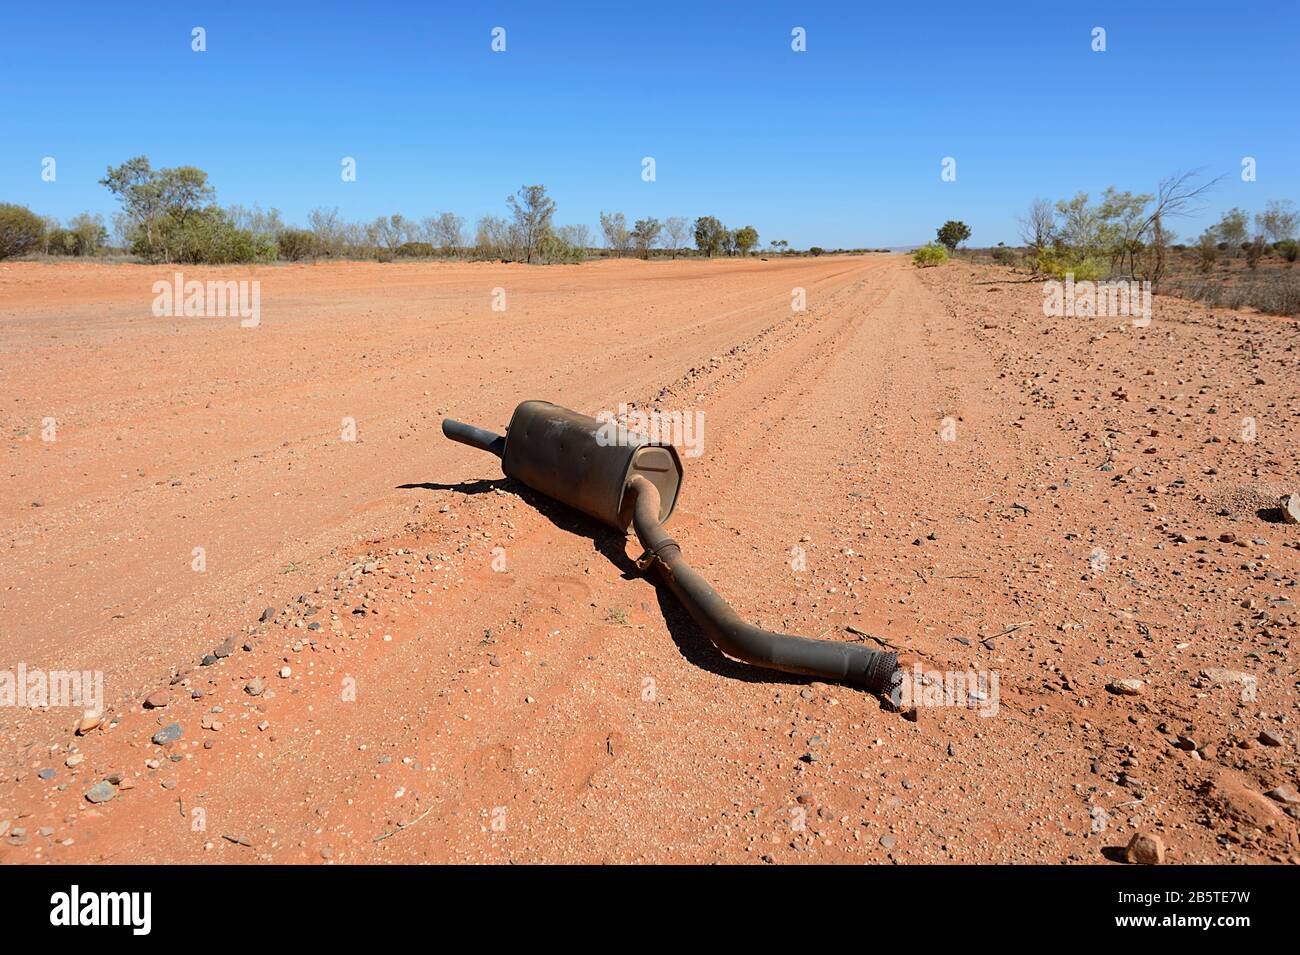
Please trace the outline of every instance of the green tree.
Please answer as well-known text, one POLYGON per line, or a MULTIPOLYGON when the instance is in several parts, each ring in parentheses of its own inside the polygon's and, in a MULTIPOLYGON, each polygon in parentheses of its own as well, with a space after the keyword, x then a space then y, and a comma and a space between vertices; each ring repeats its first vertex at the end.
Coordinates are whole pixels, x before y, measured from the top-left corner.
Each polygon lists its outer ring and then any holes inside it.
POLYGON ((960 244, 970 238, 971 234, 970 228, 962 222, 955 220, 949 220, 936 231, 938 240, 950 253, 955 251, 960 244))
POLYGON ((1098 211, 1101 250, 1109 253, 1111 270, 1127 259, 1131 276, 1135 273, 1138 254, 1143 250, 1143 236, 1150 228, 1147 219, 1146 209, 1155 197, 1149 194, 1133 194, 1129 192, 1119 192, 1113 186, 1106 189, 1098 211))
POLYGON ((740 254, 744 255, 748 255, 750 251, 758 245, 759 241, 759 235, 756 229, 751 226, 746 226, 735 231, 734 239, 735 245, 740 254))
POLYGON ((96 254, 107 240, 108 235, 102 215, 85 212, 73 218, 69 223, 68 230, 73 237, 74 254, 80 256, 90 256, 96 254))
POLYGON ((1240 249, 1247 240, 1248 226, 1248 214, 1243 210, 1235 207, 1222 215, 1220 221, 1209 230, 1219 242, 1227 243, 1230 253, 1240 249))
POLYGON ((727 236, 727 230, 718 219, 712 216, 704 216, 696 219, 694 226, 694 237, 698 250, 710 257, 723 251, 727 236))
POLYGON ((664 232, 665 236, 665 247, 673 252, 673 258, 677 257, 678 251, 686 246, 691 227, 689 220, 684 217, 671 217, 666 220, 664 232))
POLYGON ((625 254, 628 249, 631 235, 627 227, 625 213, 619 212, 607 214, 602 211, 599 216, 601 230, 604 235, 607 247, 619 255, 625 254))
POLYGON ((556 207, 555 202, 546 195, 545 187, 541 185, 527 185, 521 187, 516 196, 509 196, 507 200, 514 218, 514 222, 525 256, 525 261, 531 263, 543 237, 552 231, 552 221, 556 207))
POLYGON ((1300 217, 1289 200, 1278 201, 1274 200, 1268 203, 1264 213, 1255 215, 1256 229, 1274 243, 1282 242, 1294 238, 1300 217))
POLYGON ((195 167, 187 166, 154 170, 147 157, 138 156, 115 168, 109 166, 105 178, 100 180, 120 201, 127 219, 133 248, 153 261, 168 261, 176 257, 177 250, 168 246, 164 236, 175 238, 184 234, 187 223, 213 199, 215 192, 207 182, 207 173, 195 167))
POLYGON ((649 217, 635 222, 631 235, 633 244, 643 258, 648 258, 650 249, 654 247, 662 228, 662 224, 655 218, 649 217))

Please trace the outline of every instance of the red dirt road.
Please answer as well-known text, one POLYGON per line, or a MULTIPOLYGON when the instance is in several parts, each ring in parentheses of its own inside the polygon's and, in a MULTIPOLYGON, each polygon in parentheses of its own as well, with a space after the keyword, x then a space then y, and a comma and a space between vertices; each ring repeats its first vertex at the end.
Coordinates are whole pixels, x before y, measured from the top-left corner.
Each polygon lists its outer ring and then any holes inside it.
POLYGON ((918 273, 903 256, 756 261, 600 262, 572 267, 347 264, 185 271, 185 277, 261 280, 261 326, 241 329, 238 318, 154 318, 151 285, 174 268, 17 263, 0 266, 0 390, 6 473, 0 497, 0 670, 102 670, 107 718, 77 737, 80 709, 0 707, 0 861, 1109 862, 1138 830, 1159 835, 1172 862, 1295 862, 1299 530, 1277 520, 1277 495, 1300 488, 1300 338, 1294 321, 1224 312, 1157 297, 1150 327, 1115 318, 1044 319, 1042 288, 1009 271, 958 264, 918 273), (669 527, 687 557, 748 620, 788 632, 854 641, 851 625, 936 670, 996 674, 993 698, 921 709, 913 722, 862 691, 754 670, 723 658, 665 593, 633 569, 634 546, 501 477, 498 461, 441 437, 443 415, 501 430, 517 401, 540 397, 590 414, 626 403, 705 415, 704 455, 688 460, 681 501, 669 527), (84 794, 110 777, 111 800, 93 805, 84 794), (1120 679, 1143 681, 1138 696, 1106 691, 1120 679), (181 738, 156 746, 150 736, 177 722, 181 738), (229 654, 204 667, 200 659, 228 640, 229 654), (794 288, 806 290, 807 312, 791 312, 794 288))

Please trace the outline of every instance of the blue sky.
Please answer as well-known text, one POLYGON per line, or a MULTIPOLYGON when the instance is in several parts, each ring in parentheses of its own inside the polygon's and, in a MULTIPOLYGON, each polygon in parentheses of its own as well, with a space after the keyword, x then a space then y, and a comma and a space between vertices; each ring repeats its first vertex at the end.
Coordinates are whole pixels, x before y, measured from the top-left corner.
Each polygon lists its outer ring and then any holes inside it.
POLYGON ((504 197, 523 183, 544 183, 558 203, 557 222, 596 225, 600 209, 660 217, 709 214, 798 246, 887 246, 924 242, 947 217, 967 221, 976 246, 1016 240, 1015 218, 1035 195, 1055 199, 1108 186, 1147 192, 1174 170, 1227 174, 1204 215, 1173 225, 1189 237, 1231 205, 1258 211, 1268 199, 1300 199, 1300 133, 1296 73, 1300 58, 1300 3, 790 3, 395 3, 173 2, 4 4, 0 14, 0 197, 64 219, 86 209, 110 215, 115 203, 98 181, 107 166, 144 153, 158 166, 194 164, 208 171, 222 204, 275 206, 293 223, 315 206, 335 206, 354 221, 396 211, 415 218, 447 209, 473 219, 505 212, 504 197), (957 181, 941 182, 940 163, 948 155, 957 159, 957 181), (1241 182, 1241 157, 1256 158, 1258 181, 1241 182), (207 53, 190 51, 193 26, 207 29, 207 53), (343 156, 357 159, 357 182, 340 181, 343 156), (494 26, 506 28, 506 53, 489 49, 494 26), (1094 26, 1106 28, 1107 52, 1090 50, 1094 26), (790 50, 795 25, 807 30, 807 52, 790 50), (641 181, 643 156, 656 158, 657 181, 641 181), (57 159, 57 181, 41 181, 41 160, 57 159))

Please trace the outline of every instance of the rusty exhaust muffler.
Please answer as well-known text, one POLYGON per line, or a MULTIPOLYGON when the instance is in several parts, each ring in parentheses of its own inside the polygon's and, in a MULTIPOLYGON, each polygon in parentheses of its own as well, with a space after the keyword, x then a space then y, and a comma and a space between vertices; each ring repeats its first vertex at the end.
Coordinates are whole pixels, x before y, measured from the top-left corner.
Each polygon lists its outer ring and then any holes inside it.
POLYGON ((645 550, 637 565, 641 570, 656 566, 663 580, 722 653, 753 665, 780 671, 847 682, 879 692, 889 685, 897 666, 897 656, 858 645, 806 638, 764 630, 744 622, 718 593, 684 561, 680 547, 662 529, 675 507, 684 470, 675 447, 654 442, 635 432, 617 431, 617 440, 610 440, 614 426, 546 402, 526 400, 516 408, 505 436, 445 418, 442 431, 448 438, 498 455, 505 474, 626 534, 631 526, 645 550))

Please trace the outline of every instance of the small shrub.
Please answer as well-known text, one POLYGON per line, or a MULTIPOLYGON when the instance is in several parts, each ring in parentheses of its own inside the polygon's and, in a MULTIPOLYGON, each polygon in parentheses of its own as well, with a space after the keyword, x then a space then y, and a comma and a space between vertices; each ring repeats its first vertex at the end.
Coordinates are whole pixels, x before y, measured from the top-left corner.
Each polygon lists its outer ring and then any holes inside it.
POLYGON ((580 263, 586 259, 586 250, 579 246, 570 244, 553 232, 547 234, 540 240, 538 250, 539 261, 550 264, 561 263, 580 263))
POLYGON ((49 231, 46 235, 44 241, 47 253, 53 255, 66 255, 71 256, 77 254, 77 240, 75 234, 69 230, 61 228, 56 228, 49 231))
POLYGON ((992 251, 992 258, 995 264, 1007 266, 1013 265, 1016 261, 1017 257, 1013 250, 1004 246, 997 246, 992 251))
POLYGON ((1203 235, 1197 247, 1199 256, 1198 267, 1200 272, 1207 274, 1211 272, 1218 258, 1220 251, 1210 236, 1203 235))
POLYGON ((934 243, 928 243, 914 251, 913 256, 914 265, 920 268, 937 266, 946 262, 949 256, 947 250, 941 246, 934 243))
POLYGON ((279 234, 277 241, 280 258, 290 261, 298 261, 308 258, 316 258, 320 253, 320 244, 314 232, 302 229, 286 229, 279 234))
POLYGON ((151 231, 138 226, 132 237, 131 252, 154 262, 173 262, 185 264, 224 264, 274 261, 278 253, 276 242, 269 235, 259 235, 235 226, 225 211, 215 205, 180 216, 167 214, 158 219, 151 231))
POLYGON ((1250 307, 1264 313, 1287 316, 1300 314, 1300 277, 1291 272, 1278 271, 1247 281, 1230 285, 1209 278, 1187 282, 1169 282, 1162 288, 1166 292, 1203 302, 1209 305, 1234 309, 1250 307))
POLYGON ((401 257, 432 258, 435 254, 435 250, 431 243, 416 241, 402 243, 395 251, 397 256, 401 257))
POLYGON ((1099 281, 1105 273, 1102 264, 1090 257, 1077 257, 1069 254, 1051 253, 1044 253, 1039 256, 1037 263, 1037 272, 1064 281, 1068 275, 1072 275, 1075 281, 1099 281))
POLYGON ((815 256, 819 256, 824 254, 825 250, 821 247, 813 246, 808 250, 810 255, 815 256))
POLYGON ((1267 247, 1261 236, 1246 246, 1246 260, 1248 267, 1252 270, 1257 268, 1260 260, 1264 257, 1267 247))
POLYGON ((0 204, 0 259, 21 255, 33 250, 43 241, 45 230, 45 225, 41 218, 26 207, 13 204, 0 204))
POLYGON ((1294 263, 1300 255, 1300 243, 1293 239, 1286 239, 1276 243, 1274 247, 1280 256, 1288 263, 1294 263))

